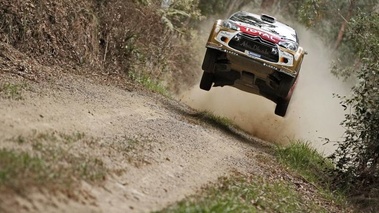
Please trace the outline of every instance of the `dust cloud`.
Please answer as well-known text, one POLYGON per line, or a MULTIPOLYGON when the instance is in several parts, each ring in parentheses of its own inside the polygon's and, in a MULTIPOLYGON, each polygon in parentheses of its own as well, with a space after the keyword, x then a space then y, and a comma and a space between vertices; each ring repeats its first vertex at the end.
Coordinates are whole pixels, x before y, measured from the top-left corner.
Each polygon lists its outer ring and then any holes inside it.
MULTIPOLYGON (((247 93, 231 87, 214 87, 208 92, 199 89, 199 85, 195 85, 194 87, 180 95, 181 101, 194 108, 201 111, 208 111, 220 116, 230 119, 238 125, 244 130, 257 137, 276 144, 286 144, 293 140, 303 140, 308 142, 320 152, 326 155, 330 154, 336 149, 333 143, 325 144, 325 137, 332 141, 341 140, 344 130, 340 125, 345 113, 339 102, 341 101, 332 94, 348 95, 351 86, 343 82, 330 73, 331 62, 332 58, 332 52, 327 49, 316 35, 300 26, 295 26, 300 38, 300 44, 308 53, 303 62, 297 86, 295 90, 285 118, 274 115, 275 104, 267 99, 253 94, 247 93)), ((199 54, 204 56, 205 50, 204 47, 199 54)), ((200 62, 199 64, 199 72, 202 72, 200 62)))

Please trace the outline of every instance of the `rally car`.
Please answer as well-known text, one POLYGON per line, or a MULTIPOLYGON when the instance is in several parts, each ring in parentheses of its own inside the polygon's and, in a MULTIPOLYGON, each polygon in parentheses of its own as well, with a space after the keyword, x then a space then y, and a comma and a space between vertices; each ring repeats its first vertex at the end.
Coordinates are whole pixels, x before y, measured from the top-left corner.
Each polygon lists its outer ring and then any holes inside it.
POLYGON ((262 96, 276 103, 275 114, 284 117, 287 111, 288 106, 299 75, 300 68, 306 51, 300 46, 296 31, 289 26, 276 20, 276 18, 265 14, 259 15, 243 11, 238 11, 225 20, 217 20, 214 24, 206 45, 206 51, 202 66, 203 72, 200 84, 200 88, 209 92, 212 86, 231 86, 247 92, 262 96))

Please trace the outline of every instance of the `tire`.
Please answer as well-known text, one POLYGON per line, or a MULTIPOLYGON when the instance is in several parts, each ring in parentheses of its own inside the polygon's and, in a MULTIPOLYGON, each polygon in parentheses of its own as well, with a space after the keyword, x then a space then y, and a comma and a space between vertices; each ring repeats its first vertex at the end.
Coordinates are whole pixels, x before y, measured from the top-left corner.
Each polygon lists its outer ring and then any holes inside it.
POLYGON ((297 84, 299 74, 298 76, 297 74, 296 78, 295 78, 292 86, 287 93, 288 94, 284 97, 286 98, 279 97, 277 103, 275 110, 275 114, 279 116, 283 117, 286 115, 287 109, 293 94, 295 88, 297 84))
POLYGON ((286 114, 287 110, 290 100, 282 99, 284 98, 279 98, 279 101, 278 99, 277 104, 275 110, 275 114, 279 116, 284 117, 286 114))
POLYGON ((286 98, 295 81, 295 79, 291 77, 285 77, 285 79, 284 77, 280 83, 278 91, 278 95, 282 98, 286 98))
POLYGON ((204 57, 203 63, 202 65, 202 69, 206 72, 213 73, 215 68, 215 64, 220 53, 220 51, 214 49, 208 48, 207 47, 206 53, 204 57))
POLYGON ((211 73, 204 71, 200 82, 200 88, 203 90, 209 91, 211 88, 213 83, 214 77, 213 73, 211 73))

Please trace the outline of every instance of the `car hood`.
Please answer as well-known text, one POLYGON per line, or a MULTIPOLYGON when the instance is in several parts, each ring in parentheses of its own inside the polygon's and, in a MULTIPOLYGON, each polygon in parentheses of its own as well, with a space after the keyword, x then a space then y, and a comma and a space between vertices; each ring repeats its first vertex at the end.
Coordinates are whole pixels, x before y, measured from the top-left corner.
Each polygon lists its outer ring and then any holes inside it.
POLYGON ((298 41, 295 30, 287 25, 277 21, 274 23, 269 23, 261 20, 260 16, 253 14, 242 14, 238 16, 229 18, 229 21, 231 21, 238 25, 238 26, 242 32, 254 36, 259 36, 263 39, 274 43, 278 43, 281 41, 292 41, 298 43, 298 41))

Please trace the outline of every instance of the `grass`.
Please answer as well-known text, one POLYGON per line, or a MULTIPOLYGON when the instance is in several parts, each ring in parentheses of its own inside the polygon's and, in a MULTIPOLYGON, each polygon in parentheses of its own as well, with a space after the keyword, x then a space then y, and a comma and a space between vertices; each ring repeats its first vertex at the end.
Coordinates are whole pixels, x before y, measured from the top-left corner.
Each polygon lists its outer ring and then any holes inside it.
POLYGON ((129 77, 134 81, 142 85, 146 88, 150 90, 158 93, 166 97, 169 97, 169 93, 167 89, 158 81, 153 79, 147 75, 143 74, 138 74, 133 72, 129 72, 129 77))
POLYGON ((327 172, 334 169, 333 163, 319 154, 316 149, 312 148, 310 144, 305 142, 299 141, 295 141, 295 142, 286 147, 282 147, 278 146, 275 151, 275 154, 279 162, 285 165, 295 171, 308 181, 313 183, 317 183, 324 182, 330 179, 327 172))
POLYGON ((152 149, 151 141, 146 139, 141 140, 125 138, 119 141, 115 141, 103 142, 86 136, 82 133, 65 134, 53 132, 54 133, 40 133, 34 132, 31 136, 27 137, 23 136, 19 136, 9 140, 13 148, 4 148, 0 150, 0 194, 11 191, 20 194, 25 194, 34 189, 45 189, 48 191, 56 191, 69 192, 71 197, 75 195, 75 188, 79 187, 81 180, 95 185, 102 184, 108 174, 112 173, 117 174, 121 174, 125 171, 125 167, 115 167, 109 170, 101 159, 102 153, 99 158, 92 156, 92 150, 96 149, 100 152, 111 156, 122 155, 128 164, 138 167, 150 164, 150 159, 143 153, 152 149))
POLYGON ((286 147, 276 147, 275 154, 279 162, 287 167, 318 188, 319 192, 325 199, 330 200, 341 206, 345 206, 347 198, 344 193, 345 189, 336 189, 332 190, 333 180, 333 176, 334 165, 329 159, 325 158, 318 153, 316 149, 311 147, 309 143, 300 141, 296 141, 286 147))
POLYGON ((206 189, 203 195, 199 197, 191 197, 184 200, 159 212, 171 212, 184 213, 201 212, 205 213, 218 212, 247 212, 251 213, 258 212, 326 212, 328 211, 311 200, 305 200, 297 191, 295 186, 291 183, 286 182, 282 180, 267 180, 262 177, 252 176, 248 177, 239 175, 227 178, 225 177, 220 179, 217 184, 206 189))
POLYGON ((22 94, 22 90, 26 88, 26 84, 19 84, 5 83, 0 85, 0 95, 7 99, 17 100, 21 100, 23 99, 22 94))
POLYGON ((275 154, 280 164, 284 165, 293 171, 294 177, 298 176, 304 183, 313 189, 302 188, 292 180, 287 180, 270 176, 259 176, 255 174, 249 175, 235 174, 230 177, 221 178, 217 183, 207 187, 203 190, 202 194, 189 197, 159 212, 184 212, 182 213, 201 212, 207 213, 214 212, 329 212, 331 208, 341 210, 347 208, 346 199, 342 193, 334 192, 330 191, 327 184, 329 179, 327 171, 333 168, 333 164, 328 160, 322 157, 315 149, 311 148, 309 144, 298 141, 287 147, 279 147, 275 150, 275 154), (311 189, 312 193, 307 193, 311 189))
POLYGON ((29 190, 34 188, 54 190, 71 191, 66 189, 73 189, 79 184, 81 180, 93 183, 99 183, 104 180, 107 170, 101 160, 79 153, 73 153, 71 149, 73 143, 79 143, 84 134, 63 135, 65 134, 39 134, 30 138, 18 137, 13 140, 18 144, 31 148, 31 150, 26 149, 22 151, 4 148, 0 150, 0 191, 4 192, 10 190, 14 192, 22 194, 29 190))

